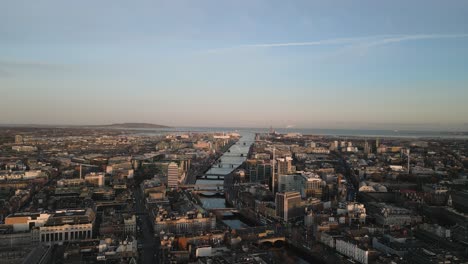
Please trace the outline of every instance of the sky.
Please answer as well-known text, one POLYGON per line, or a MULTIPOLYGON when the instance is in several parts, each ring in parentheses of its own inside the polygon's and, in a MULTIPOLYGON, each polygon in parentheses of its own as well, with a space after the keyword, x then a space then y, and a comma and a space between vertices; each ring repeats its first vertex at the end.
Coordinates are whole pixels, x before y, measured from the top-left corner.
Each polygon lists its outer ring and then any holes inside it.
POLYGON ((0 2, 0 124, 105 124, 125 122, 146 122, 174 126, 339 128, 459 130, 468 130, 468 1, 397 0, 387 1, 312 1, 238 0, 234 1, 172 0, 163 1, 153 0, 83 0, 79 1, 57 0, 5 0, 0 2))

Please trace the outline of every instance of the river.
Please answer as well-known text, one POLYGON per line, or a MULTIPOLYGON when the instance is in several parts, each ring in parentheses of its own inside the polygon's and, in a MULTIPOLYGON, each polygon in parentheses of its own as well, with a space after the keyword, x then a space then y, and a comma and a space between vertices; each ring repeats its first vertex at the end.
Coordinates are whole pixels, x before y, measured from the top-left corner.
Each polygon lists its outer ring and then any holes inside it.
MULTIPOLYGON (((209 174, 221 174, 225 175, 230 173, 239 166, 246 160, 249 149, 255 138, 255 133, 247 131, 240 131, 241 137, 237 143, 230 147, 229 151, 225 153, 221 158, 221 162, 214 165, 205 173, 209 174)), ((199 199, 203 202, 203 207, 208 208, 222 208, 226 206, 224 198, 208 198, 202 197, 199 199)), ((232 228, 237 228, 246 227, 249 226, 239 220, 223 220, 223 222, 232 228)), ((215 183, 223 184, 223 180, 208 180, 198 179, 195 184, 217 184, 215 183)))
MULTIPOLYGON (((241 137, 239 141, 234 145, 220 158, 221 162, 212 166, 206 174, 229 174, 246 160, 251 144, 253 144, 255 137, 255 132, 244 130, 246 131, 240 131, 241 137)), ((284 250, 277 249, 273 249, 269 252, 271 253, 275 263, 310 263, 297 255, 296 251, 286 248, 284 250)), ((214 198, 200 197, 204 208, 221 208, 226 207, 225 200, 224 198, 214 198)), ((238 219, 226 219, 222 221, 233 229, 238 229, 250 226, 248 224, 238 219)), ((214 184, 218 183, 223 184, 223 180, 208 180, 198 179, 195 184, 214 184)))

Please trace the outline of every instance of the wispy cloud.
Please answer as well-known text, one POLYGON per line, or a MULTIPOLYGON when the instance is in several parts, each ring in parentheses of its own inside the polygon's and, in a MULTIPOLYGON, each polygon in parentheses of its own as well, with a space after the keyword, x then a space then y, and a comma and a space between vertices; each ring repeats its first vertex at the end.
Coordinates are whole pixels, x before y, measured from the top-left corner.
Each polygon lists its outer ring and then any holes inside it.
POLYGON ((69 65, 52 63, 48 62, 34 61, 7 60, 0 59, 0 77, 10 77, 15 72, 19 71, 32 70, 36 71, 37 70, 51 71, 62 70, 68 67, 69 65))
POLYGON ((468 38, 468 34, 416 34, 412 35, 380 35, 363 37, 347 38, 341 38, 329 39, 306 42, 290 42, 270 43, 246 44, 223 48, 210 49, 206 52, 213 53, 219 53, 233 51, 243 49, 266 48, 294 47, 297 46, 347 46, 364 48, 366 49, 378 46, 408 41, 439 39, 468 38))
POLYGON ((363 43, 368 47, 372 47, 376 46, 402 42, 407 41, 423 40, 438 39, 444 39, 463 38, 467 38, 468 34, 423 34, 419 35, 410 35, 396 36, 385 38, 371 42, 367 43, 363 43))
POLYGON ((9 60, 0 60, 0 67, 11 68, 59 68, 64 66, 64 65, 46 62, 34 61, 19 61, 13 60, 15 61, 9 60))

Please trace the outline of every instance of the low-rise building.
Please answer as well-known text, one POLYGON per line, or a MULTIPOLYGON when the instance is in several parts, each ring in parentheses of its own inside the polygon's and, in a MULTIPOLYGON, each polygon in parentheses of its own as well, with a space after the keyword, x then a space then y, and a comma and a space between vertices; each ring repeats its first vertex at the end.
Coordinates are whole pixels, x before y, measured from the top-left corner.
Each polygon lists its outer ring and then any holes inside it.
POLYGON ((403 226, 421 222, 422 220, 421 216, 413 214, 410 210, 403 208, 383 203, 370 203, 369 207, 373 209, 371 210, 375 218, 377 223, 381 225, 390 225, 403 226))
POLYGON ((360 263, 367 264, 369 263, 369 250, 362 247, 355 241, 348 240, 342 239, 337 239, 336 242, 336 250, 340 253, 351 258, 356 261, 360 263))
POLYGON ((44 226, 33 229, 33 240, 39 242, 52 244, 57 243, 61 243, 65 241, 73 241, 85 239, 89 239, 93 237, 93 228, 95 220, 95 212, 90 208, 86 209, 70 210, 63 210, 57 211, 52 215, 48 219, 44 226))
POLYGON ((216 218, 213 214, 205 212, 195 210, 186 212, 184 215, 179 215, 174 212, 171 213, 163 209, 159 209, 156 213, 154 221, 154 232, 158 234, 162 231, 167 233, 182 234, 200 231, 205 231, 214 229, 216 226, 216 218))

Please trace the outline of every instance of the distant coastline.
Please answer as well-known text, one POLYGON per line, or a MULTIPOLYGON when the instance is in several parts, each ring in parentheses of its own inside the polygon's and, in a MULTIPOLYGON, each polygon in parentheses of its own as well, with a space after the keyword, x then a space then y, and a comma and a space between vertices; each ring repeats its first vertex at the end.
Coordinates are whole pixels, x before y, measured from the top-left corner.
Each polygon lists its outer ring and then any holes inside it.
MULTIPOLYGON (((430 138, 463 139, 468 139, 468 131, 447 131, 425 130, 401 130, 379 129, 349 129, 303 128, 272 128, 278 133, 284 134, 291 133, 299 133, 303 135, 312 135, 338 137, 365 138, 430 138)), ((30 124, 0 124, 0 128, 21 128, 28 129, 41 128, 45 129, 49 128, 94 129, 127 130, 137 134, 144 134, 149 135, 165 133, 208 132, 248 131, 259 133, 267 133, 271 130, 267 128, 225 127, 171 127, 163 125, 147 123, 115 123, 117 124, 97 125, 52 125, 30 124)))
POLYGON ((115 124, 103 125, 99 125, 85 126, 83 127, 109 128, 125 128, 138 129, 142 128, 147 129, 169 128, 171 127, 157 124, 145 123, 117 123, 115 124))
MULTIPOLYGON (((297 133, 304 135, 310 135, 336 137, 363 138, 402 138, 415 139, 419 138, 423 139, 434 138, 459 139, 468 139, 468 132, 459 131, 434 131, 424 130, 420 131, 416 130, 383 130, 361 129, 316 129, 294 128, 276 128, 275 131, 280 134, 297 133)), ((173 128, 159 129, 141 129, 135 132, 148 135, 167 133, 208 132, 250 131, 257 133, 268 133, 270 129, 268 128, 253 128, 219 127, 171 127, 173 128)))
POLYGON ((11 128, 101 128, 124 129, 166 129, 171 127, 163 125, 148 123, 114 123, 116 124, 93 125, 63 125, 41 124, 0 124, 0 127, 11 128))

